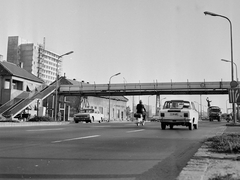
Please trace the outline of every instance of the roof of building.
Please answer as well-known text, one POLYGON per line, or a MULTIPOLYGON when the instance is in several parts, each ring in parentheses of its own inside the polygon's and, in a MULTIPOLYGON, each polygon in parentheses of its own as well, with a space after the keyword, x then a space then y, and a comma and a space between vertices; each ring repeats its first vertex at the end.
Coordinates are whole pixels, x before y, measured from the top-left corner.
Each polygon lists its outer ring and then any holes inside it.
POLYGON ((1 61, 3 62, 0 62, 0 65, 11 75, 25 79, 30 80, 36 82, 43 83, 43 80, 30 73, 24 69, 16 65, 16 64, 5 61, 1 61))
MULTIPOLYGON (((73 85, 76 85, 89 84, 87 81, 87 83, 83 81, 81 81, 81 82, 74 79, 73 80, 71 79, 65 79, 68 81, 73 85)), ((111 96, 111 98, 112 100, 123 101, 127 102, 128 100, 126 97, 122 96, 111 96)), ((109 97, 107 96, 102 96, 100 97, 109 99, 109 97)))
POLYGON ((74 79, 73 80, 71 79, 67 79, 72 85, 76 85, 89 84, 83 81, 78 81, 74 79))
MULTIPOLYGON (((111 96, 111 98, 112 100, 123 101, 127 102, 128 100, 126 97, 122 96, 111 96)), ((100 97, 105 98, 109 99, 109 96, 102 96, 100 97)))

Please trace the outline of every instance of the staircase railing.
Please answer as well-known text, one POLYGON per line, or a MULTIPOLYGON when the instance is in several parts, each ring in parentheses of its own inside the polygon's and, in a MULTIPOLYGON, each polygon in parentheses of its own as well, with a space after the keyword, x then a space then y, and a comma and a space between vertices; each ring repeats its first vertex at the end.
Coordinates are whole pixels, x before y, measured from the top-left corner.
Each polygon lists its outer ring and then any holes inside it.
POLYGON ((21 101, 24 99, 22 98, 26 98, 30 95, 29 94, 28 92, 22 92, 22 93, 18 95, 18 96, 2 105, 0 108, 0 114, 2 114, 6 111, 13 106, 17 104, 21 101))
MULTIPOLYGON (((12 115, 13 117, 15 116, 23 110, 30 104, 35 100, 38 99, 44 99, 55 91, 56 88, 55 83, 57 82, 54 82, 50 84, 50 85, 43 88, 42 88, 40 92, 36 91, 32 91, 34 92, 30 94, 28 98, 24 99, 23 99, 18 103, 15 105, 7 109, 3 115, 7 116, 12 115)), ((60 82, 60 79, 59 80, 60 82)))

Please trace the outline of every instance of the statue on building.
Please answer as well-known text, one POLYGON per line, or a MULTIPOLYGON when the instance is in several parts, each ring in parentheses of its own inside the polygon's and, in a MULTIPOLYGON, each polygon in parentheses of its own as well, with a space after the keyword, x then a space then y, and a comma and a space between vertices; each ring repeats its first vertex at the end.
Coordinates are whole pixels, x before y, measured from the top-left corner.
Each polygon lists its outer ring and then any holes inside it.
POLYGON ((212 101, 211 102, 207 96, 206 102, 207 100, 208 106, 208 107, 212 106, 210 104, 212 101))

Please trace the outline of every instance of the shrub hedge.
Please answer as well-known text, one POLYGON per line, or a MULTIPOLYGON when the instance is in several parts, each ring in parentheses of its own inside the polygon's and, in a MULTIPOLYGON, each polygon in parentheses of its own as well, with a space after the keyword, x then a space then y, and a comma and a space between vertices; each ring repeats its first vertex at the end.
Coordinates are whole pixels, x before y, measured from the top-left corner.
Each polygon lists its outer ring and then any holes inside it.
POLYGON ((50 122, 54 121, 53 118, 48 117, 44 116, 36 116, 34 117, 29 119, 28 122, 50 122))

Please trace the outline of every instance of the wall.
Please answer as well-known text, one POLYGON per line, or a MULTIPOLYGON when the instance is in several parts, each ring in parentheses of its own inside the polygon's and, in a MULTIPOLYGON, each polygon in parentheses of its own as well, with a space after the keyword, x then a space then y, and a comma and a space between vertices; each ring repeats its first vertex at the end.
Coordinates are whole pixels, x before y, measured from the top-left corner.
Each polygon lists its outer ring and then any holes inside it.
POLYGON ((11 85, 12 87, 11 81, 12 83, 11 78, 11 76, 0 76, 1 77, 0 82, 1 80, 0 89, 1 89, 0 92, 1 93, 0 96, 0 105, 2 105, 11 99, 11 85), (7 83, 5 83, 6 79, 10 81, 7 83), (7 86, 9 87, 6 87, 7 86))
MULTIPOLYGON (((127 102, 120 101, 114 100, 111 99, 110 103, 111 109, 110 116, 111 114, 111 120, 126 120, 126 108, 127 102), (119 115, 118 116, 118 111, 121 114, 119 115)), ((89 96, 87 101, 88 101, 90 109, 91 108, 97 109, 101 112, 102 110, 105 118, 105 120, 107 120, 109 119, 109 113, 108 115, 109 109, 109 99, 107 98, 93 97, 89 96)), ((73 107, 74 102, 76 105, 75 100, 79 99, 79 97, 70 96, 72 97, 67 97, 67 101, 69 101, 72 106, 70 114, 72 116, 76 113, 77 113, 73 107)), ((78 100, 77 102, 79 102, 78 100)))
MULTIPOLYGON (((126 106, 127 102, 119 101, 111 99, 110 102, 110 120, 114 120, 112 121, 119 120, 126 120, 126 106)), ((89 97, 88 96, 88 100, 91 108, 91 105, 94 109, 96 106, 99 110, 99 106, 101 108, 103 108, 103 112, 104 116, 108 121, 109 117, 109 99, 107 98, 89 97)))

